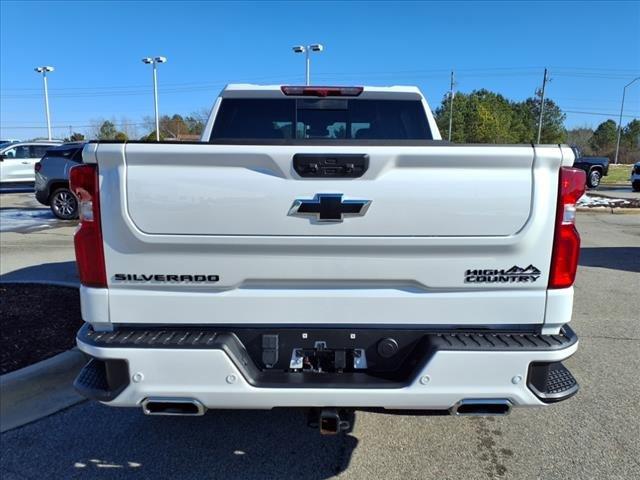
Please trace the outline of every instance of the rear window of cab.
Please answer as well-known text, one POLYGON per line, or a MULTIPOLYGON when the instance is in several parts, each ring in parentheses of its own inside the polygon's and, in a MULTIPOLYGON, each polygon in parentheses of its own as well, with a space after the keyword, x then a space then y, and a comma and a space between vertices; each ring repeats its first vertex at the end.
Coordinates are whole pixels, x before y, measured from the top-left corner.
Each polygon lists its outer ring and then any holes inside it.
POLYGON ((226 140, 363 140, 431 140, 432 136, 422 103, 418 100, 412 100, 308 98, 284 98, 246 99, 226 98, 221 101, 209 141, 216 142, 226 140))

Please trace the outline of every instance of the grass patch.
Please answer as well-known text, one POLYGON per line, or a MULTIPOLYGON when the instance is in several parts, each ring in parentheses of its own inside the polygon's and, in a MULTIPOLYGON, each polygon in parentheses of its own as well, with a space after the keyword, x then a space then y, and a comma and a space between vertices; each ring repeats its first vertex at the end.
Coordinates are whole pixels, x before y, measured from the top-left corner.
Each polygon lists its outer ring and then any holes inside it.
POLYGON ((602 178, 601 183, 604 184, 624 184, 629 185, 630 183, 629 179, 633 165, 622 164, 618 165, 610 165, 609 168, 608 175, 602 178))

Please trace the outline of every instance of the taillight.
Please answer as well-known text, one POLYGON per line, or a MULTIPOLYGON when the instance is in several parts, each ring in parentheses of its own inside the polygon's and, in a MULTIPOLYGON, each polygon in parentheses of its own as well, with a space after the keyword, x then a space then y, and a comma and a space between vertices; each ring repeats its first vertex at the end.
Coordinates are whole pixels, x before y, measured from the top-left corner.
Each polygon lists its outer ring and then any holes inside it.
POLYGON ((364 87, 338 87, 316 86, 311 87, 305 86, 282 86, 281 89, 284 94, 288 96, 309 96, 324 97, 347 96, 351 97, 358 96, 362 93, 364 87))
POLYGON ((40 162, 36 162, 34 165, 34 170, 35 172, 39 172, 40 171, 42 166, 40 162))
POLYGON ((91 164, 83 164, 72 167, 70 171, 70 188, 78 199, 80 223, 74 237, 76 260, 81 283, 86 286, 106 288, 107 284, 100 216, 98 173, 97 165, 91 164))
POLYGON ((555 231, 550 272, 549 287, 554 289, 570 287, 574 283, 580 251, 580 237, 575 227, 576 203, 585 191, 586 175, 583 170, 567 167, 561 167, 559 177, 559 187, 555 231))

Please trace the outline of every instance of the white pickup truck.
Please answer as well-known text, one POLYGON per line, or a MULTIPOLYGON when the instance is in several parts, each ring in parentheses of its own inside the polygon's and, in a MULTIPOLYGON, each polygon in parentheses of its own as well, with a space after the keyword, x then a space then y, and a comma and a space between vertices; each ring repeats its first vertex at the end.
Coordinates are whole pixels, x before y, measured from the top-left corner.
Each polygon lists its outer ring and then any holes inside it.
POLYGON ((85 396, 115 406, 139 406, 148 414, 199 415, 210 409, 310 408, 323 433, 335 433, 348 426, 348 413, 357 408, 479 415, 506 414, 515 406, 541 406, 566 399, 578 390, 577 382, 561 362, 576 352, 578 341, 569 324, 580 241, 574 225, 575 203, 585 190, 584 172, 571 168, 574 158, 570 148, 556 145, 454 145, 442 141, 427 102, 415 87, 315 87, 228 85, 216 101, 200 143, 95 142, 83 149, 84 164, 71 169, 71 185, 80 202, 81 223, 75 237, 84 326, 77 335, 78 347, 92 358, 74 383, 85 396))

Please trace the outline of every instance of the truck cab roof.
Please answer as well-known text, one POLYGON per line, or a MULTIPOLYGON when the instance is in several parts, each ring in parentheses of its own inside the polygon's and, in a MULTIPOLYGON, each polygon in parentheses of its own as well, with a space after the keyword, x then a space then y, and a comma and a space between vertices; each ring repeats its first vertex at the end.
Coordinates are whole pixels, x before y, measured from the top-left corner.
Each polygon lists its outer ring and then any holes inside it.
POLYGON ((221 91, 220 98, 266 98, 309 97, 351 98, 409 100, 425 100, 420 90, 414 86, 308 86, 282 85, 229 84, 221 91))

